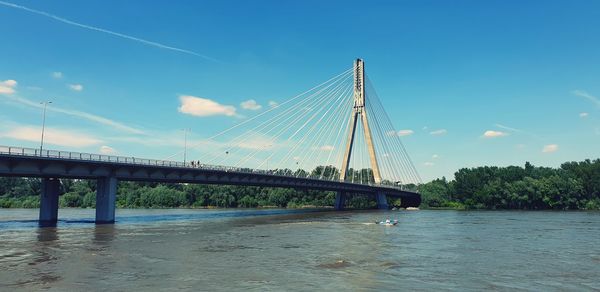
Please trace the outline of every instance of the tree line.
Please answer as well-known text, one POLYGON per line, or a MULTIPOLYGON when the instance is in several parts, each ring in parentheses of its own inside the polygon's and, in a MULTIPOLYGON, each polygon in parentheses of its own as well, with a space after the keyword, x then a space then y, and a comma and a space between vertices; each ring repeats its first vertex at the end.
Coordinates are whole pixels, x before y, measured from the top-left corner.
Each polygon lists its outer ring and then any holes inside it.
POLYGON ((600 159, 592 160, 588 159, 580 162, 565 162, 558 168, 536 167, 528 162, 523 166, 462 168, 454 174, 454 180, 448 181, 444 178, 434 180, 418 187, 423 199, 422 205, 427 207, 442 208, 473 209, 512 209, 535 210, 600 210, 600 159))
MULTIPOLYGON (((600 210, 600 159, 564 163, 558 168, 536 167, 527 162, 524 166, 462 168, 456 172, 453 180, 449 181, 445 178, 437 179, 421 185, 404 185, 422 193, 422 208, 484 209, 567 210, 600 210)), ((119 181, 116 205, 120 208, 233 207, 253 208, 258 207, 280 207, 289 208, 334 206, 335 192, 262 187, 156 183, 119 181)), ((41 191, 41 181, 35 178, 10 178, 2 177, 0 181, 0 208, 39 208, 39 195, 41 191)), ((61 195, 59 201, 60 207, 73 207, 94 208, 96 200, 96 184, 94 180, 61 179, 61 195)), ((362 195, 352 195, 345 204, 350 208, 374 208, 376 204, 373 197, 362 195)), ((339 175, 339 171, 334 167, 319 166, 310 172, 299 170, 294 173, 307 177, 326 177, 339 175)), ((357 181, 366 179, 373 182, 371 169, 355 170, 351 169, 348 177, 357 181)), ((391 206, 400 206, 400 199, 388 200, 391 206)), ((279 174, 290 173, 292 170, 274 170, 279 174)))
MULTIPOLYGON (((205 185, 193 184, 138 182, 122 181, 118 183, 116 204, 118 208, 203 208, 210 207, 227 208, 240 207, 245 208, 268 207, 292 208, 313 207, 329 207, 334 205, 336 193, 328 191, 302 190, 287 188, 255 187, 249 186, 205 185)), ((41 192, 41 180, 36 178, 22 178, 0 177, 0 208, 38 208, 40 203, 39 196, 41 192)), ((60 207, 70 207, 95 208, 96 200, 96 180, 61 179, 61 187, 59 201, 60 207)), ((298 170, 294 172, 288 169, 272 170, 274 174, 319 178, 339 177, 339 171, 333 166, 319 166, 312 171, 298 170)), ((373 198, 369 196, 357 194, 349 197, 345 205, 350 208, 374 208, 376 204, 373 198)), ((366 180, 366 176, 373 173, 369 170, 359 170, 349 169, 351 179, 366 180)))

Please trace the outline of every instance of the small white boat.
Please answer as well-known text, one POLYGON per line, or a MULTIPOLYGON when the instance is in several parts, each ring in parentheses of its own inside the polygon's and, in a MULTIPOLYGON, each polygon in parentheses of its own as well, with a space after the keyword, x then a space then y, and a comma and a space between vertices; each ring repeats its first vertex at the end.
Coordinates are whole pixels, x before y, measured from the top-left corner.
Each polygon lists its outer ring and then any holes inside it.
POLYGON ((392 220, 387 219, 386 221, 377 222, 375 223, 379 225, 390 226, 394 226, 398 224, 398 220, 390 221, 392 220))

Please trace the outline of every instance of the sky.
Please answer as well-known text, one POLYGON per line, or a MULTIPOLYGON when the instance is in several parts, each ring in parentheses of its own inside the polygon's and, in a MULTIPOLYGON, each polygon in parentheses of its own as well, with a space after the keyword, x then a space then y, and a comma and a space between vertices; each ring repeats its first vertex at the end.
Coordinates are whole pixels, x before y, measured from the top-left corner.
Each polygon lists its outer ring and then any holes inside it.
POLYGON ((268 109, 270 104, 280 103, 350 68, 355 57, 364 59, 366 71, 424 182, 443 176, 450 178, 461 167, 523 165, 527 160, 535 165, 556 167, 565 162, 600 157, 600 1, 464 1, 206 1, 8 1, 0 0, 0 130, 0 145, 39 148, 43 101, 53 101, 47 107, 45 148, 152 158, 163 158, 180 151, 184 144, 184 129, 190 129, 187 139, 197 142, 268 109))

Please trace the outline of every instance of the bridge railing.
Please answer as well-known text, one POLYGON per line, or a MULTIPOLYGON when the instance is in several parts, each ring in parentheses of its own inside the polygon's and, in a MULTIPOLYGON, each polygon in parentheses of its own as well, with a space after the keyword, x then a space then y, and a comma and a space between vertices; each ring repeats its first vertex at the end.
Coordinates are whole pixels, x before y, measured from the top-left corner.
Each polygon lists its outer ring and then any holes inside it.
MULTIPOLYGON (((68 159, 84 161, 91 161, 117 163, 139 165, 177 167, 184 168, 189 168, 210 170, 239 172, 298 178, 292 173, 284 173, 268 170, 234 167, 196 163, 162 160, 148 159, 124 156, 120 156, 66 151, 38 149, 30 148, 7 146, 0 145, 0 155, 9 155, 35 157, 49 158, 68 159)), ((395 185, 368 183, 364 183, 344 182, 359 185, 368 185, 376 187, 382 187, 393 188, 406 191, 405 187, 399 185, 395 185)), ((332 181, 319 176, 313 176, 309 175, 303 178, 307 178, 325 181, 332 181)))

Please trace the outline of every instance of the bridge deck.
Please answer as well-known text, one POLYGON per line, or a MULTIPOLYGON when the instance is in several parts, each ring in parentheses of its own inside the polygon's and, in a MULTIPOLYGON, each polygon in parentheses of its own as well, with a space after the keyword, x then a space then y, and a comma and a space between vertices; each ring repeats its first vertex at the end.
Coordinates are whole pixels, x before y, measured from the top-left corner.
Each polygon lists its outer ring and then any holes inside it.
POLYGON ((43 177, 40 213, 40 224, 56 225, 58 204, 59 178, 96 179, 98 183, 96 202, 96 223, 113 223, 118 180, 210 184, 258 186, 321 190, 337 192, 335 207, 342 210, 346 195, 355 193, 373 195, 376 199, 380 208, 387 208, 385 195, 401 198, 402 207, 418 206, 421 201, 420 194, 397 187, 379 184, 361 184, 309 177, 299 177, 274 173, 270 171, 220 166, 204 165, 197 167, 179 162, 158 160, 142 159, 131 157, 113 156, 72 152, 46 150, 41 152, 36 149, 0 146, 0 176, 43 177))
POLYGON ((143 181, 154 181, 180 183, 194 183, 286 187, 334 191, 343 191, 369 194, 383 192, 390 196, 407 197, 420 196, 416 193, 398 186, 379 184, 363 184, 322 179, 315 177, 299 177, 263 170, 211 165, 201 165, 195 168, 189 163, 161 160, 146 159, 131 157, 105 155, 63 151, 45 150, 40 153, 40 149, 0 146, 0 176, 46 177, 61 178, 95 178, 113 176, 120 180, 143 181))
POLYGON ((337 192, 335 205, 336 209, 341 209, 348 194, 357 193, 373 195, 377 199, 378 207, 387 208, 386 195, 401 198, 402 207, 418 206, 421 202, 421 197, 418 193, 387 185, 361 184, 310 177, 299 177, 262 170, 209 165, 194 167, 190 164, 173 161, 143 159, 132 157, 114 156, 50 150, 40 151, 36 149, 0 146, 0 176, 37 177, 44 178, 42 182, 42 193, 40 199, 40 225, 55 225, 57 221, 59 178, 96 179, 98 184, 96 198, 96 223, 113 223, 115 219, 115 204, 118 180, 211 184, 256 186, 322 190, 337 192))

